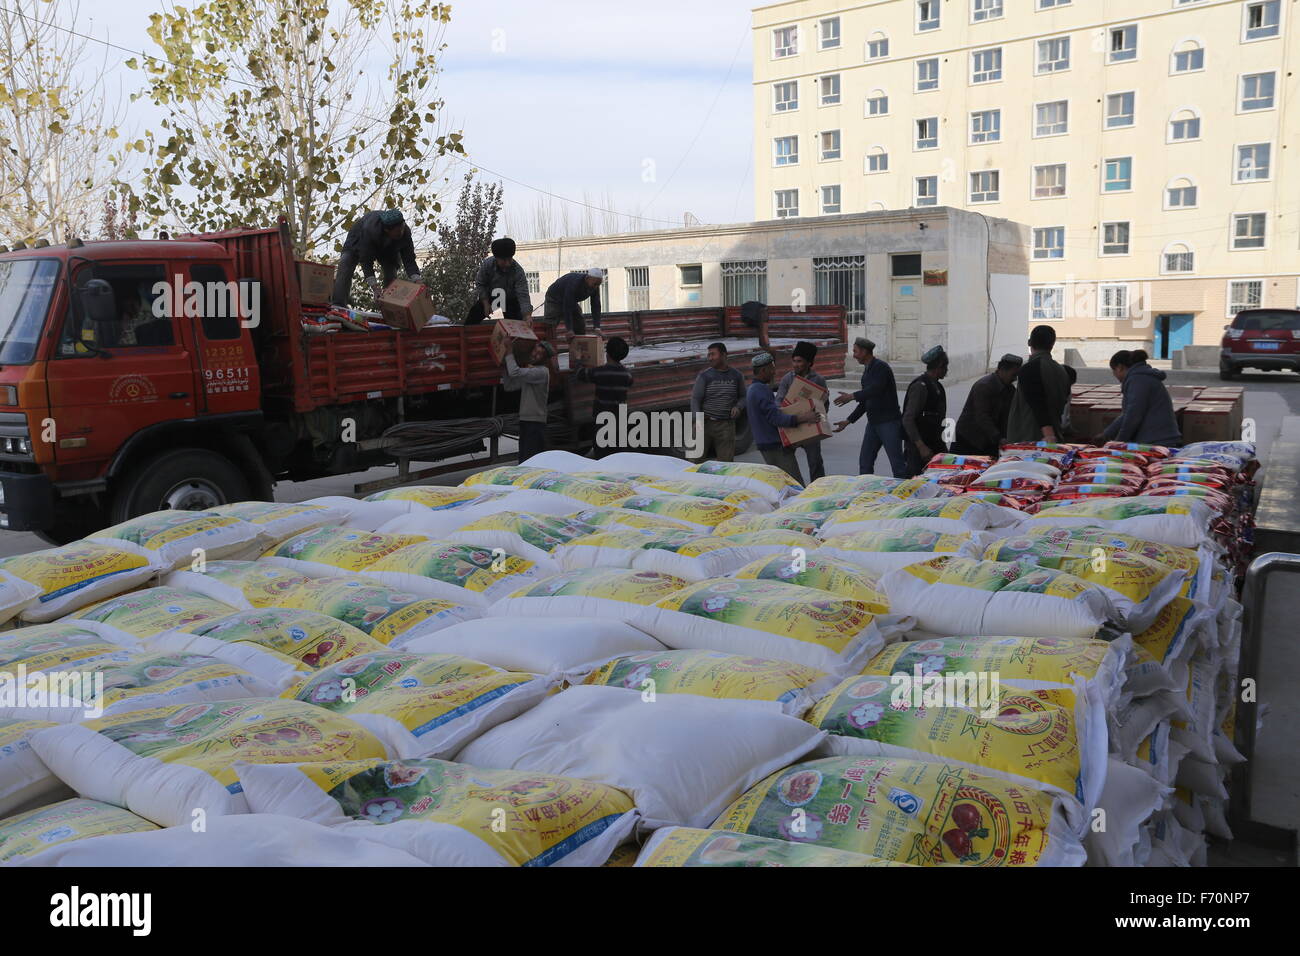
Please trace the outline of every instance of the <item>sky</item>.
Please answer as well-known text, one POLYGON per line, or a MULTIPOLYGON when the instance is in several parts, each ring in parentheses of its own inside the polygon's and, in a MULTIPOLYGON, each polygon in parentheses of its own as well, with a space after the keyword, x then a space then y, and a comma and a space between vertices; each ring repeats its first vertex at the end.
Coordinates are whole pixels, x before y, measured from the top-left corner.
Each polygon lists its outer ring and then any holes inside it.
MULTIPOLYGON (((687 212, 705 224, 752 220, 752 125, 750 1, 744 0, 657 0, 652 4, 623 0, 474 0, 453 3, 438 88, 452 129, 461 129, 471 162, 482 165, 484 179, 504 176, 506 222, 527 225, 543 195, 519 183, 642 218, 640 229, 681 225, 687 212)), ((115 0, 111 5, 84 0, 77 29, 134 49, 152 49, 145 32, 149 14, 176 0, 115 0)), ((139 75, 119 65, 130 55, 108 50, 107 70, 94 69, 108 89, 125 94, 139 86, 139 75)), ((157 115, 147 103, 130 103, 126 126, 152 123, 157 115)), ((581 225, 582 207, 550 199, 553 210, 568 204, 573 227, 581 225)), ((449 170, 455 182, 468 168, 454 165, 449 170)), ((90 54, 101 59, 106 51, 91 44, 90 54)), ((633 228, 626 217, 619 229, 633 228)))

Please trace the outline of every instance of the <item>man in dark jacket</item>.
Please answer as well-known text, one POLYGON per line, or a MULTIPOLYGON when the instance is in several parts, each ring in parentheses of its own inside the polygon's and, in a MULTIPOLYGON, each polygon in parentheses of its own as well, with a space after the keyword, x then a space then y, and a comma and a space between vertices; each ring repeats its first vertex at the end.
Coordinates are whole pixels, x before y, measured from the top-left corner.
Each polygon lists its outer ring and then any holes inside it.
POLYGON ((754 300, 744 302, 740 308, 740 317, 743 324, 748 328, 756 331, 758 336, 759 348, 765 351, 771 350, 768 334, 768 305, 754 300))
MULTIPOLYGON (((801 341, 796 343, 792 357, 792 370, 782 377, 777 389, 776 398, 778 405, 783 403, 797 376, 827 390, 826 379, 812 369, 818 350, 812 342, 801 341)), ((815 481, 826 474, 820 439, 809 441, 799 446, 803 449, 808 462, 810 481, 815 481)), ((822 412, 827 411, 823 403, 822 412)))
POLYGON ((793 450, 783 445, 778 429, 816 422, 820 416, 811 411, 798 415, 784 414, 777 405, 772 386, 775 376, 775 362, 771 353, 759 352, 752 361, 754 379, 746 394, 746 407, 755 445, 766 463, 782 468, 801 485, 804 484, 793 450))
POLYGON ((860 337, 855 340, 852 355, 863 367, 860 390, 853 393, 841 392, 834 401, 836 407, 857 401, 856 406, 846 420, 836 423, 833 430, 837 433, 858 420, 865 414, 867 418, 859 458, 859 474, 873 474, 876 459, 881 449, 885 449, 894 478, 904 478, 906 468, 901 423, 901 416, 894 373, 888 363, 874 357, 875 344, 867 338, 860 337))
POLYGON ((923 472, 933 455, 945 453, 948 449, 943 439, 944 423, 947 414, 946 391, 940 381, 947 374, 949 363, 947 355, 942 346, 936 346, 921 356, 927 370, 909 384, 905 397, 902 414, 902 425, 906 440, 905 447, 907 458, 907 477, 915 477, 923 472))
MULTIPOLYGON (((624 450, 616 442, 602 441, 602 435, 616 434, 620 405, 626 405, 629 390, 633 383, 633 375, 621 363, 630 351, 626 341, 620 337, 611 337, 606 344, 607 364, 597 367, 581 367, 576 372, 576 380, 594 385, 593 418, 596 428, 595 458, 600 458, 624 450), (602 428, 601 416, 606 413, 613 416, 613 424, 610 432, 602 428)), ((635 449, 643 452, 650 449, 635 449)))
POLYGON ((345 241, 337 270, 332 303, 346 308, 356 267, 359 263, 376 298, 396 276, 399 265, 404 266, 407 277, 414 281, 420 281, 420 271, 416 261, 411 231, 400 210, 370 211, 351 227, 345 241), (374 266, 378 261, 383 270, 382 284, 376 279, 374 266))
POLYGON ((1001 358, 995 371, 980 378, 972 385, 965 404, 957 421, 953 450, 955 454, 993 456, 997 454, 1000 442, 1005 435, 1008 414, 1016 391, 1014 382, 1023 364, 1023 358, 1008 353, 1001 358))
POLYGON ((1165 372, 1152 368, 1145 360, 1145 353, 1137 354, 1120 350, 1110 359, 1110 367, 1115 378, 1121 383, 1122 403, 1121 413, 1094 442, 1099 445, 1107 441, 1116 441, 1178 447, 1182 441, 1170 395, 1164 383, 1165 372))
POLYGON ((1038 325, 1032 331, 1028 342, 1031 353, 1019 374, 1019 385, 1009 413, 1006 439, 1011 442, 1061 441, 1062 420, 1069 403, 1071 389, 1066 371, 1050 356, 1056 340, 1056 332, 1050 325, 1038 325))
POLYGON ((506 319, 530 321, 533 310, 525 271, 515 259, 516 243, 511 238, 499 238, 491 244, 491 255, 480 264, 475 279, 476 300, 465 319, 465 324, 477 324, 500 308, 506 319))
POLYGON ((585 335, 585 319, 581 311, 580 303, 590 299, 592 324, 595 331, 600 330, 601 302, 599 291, 603 280, 603 272, 596 267, 584 272, 574 272, 563 275, 548 287, 545 297, 543 318, 552 329, 562 321, 571 335, 585 335))

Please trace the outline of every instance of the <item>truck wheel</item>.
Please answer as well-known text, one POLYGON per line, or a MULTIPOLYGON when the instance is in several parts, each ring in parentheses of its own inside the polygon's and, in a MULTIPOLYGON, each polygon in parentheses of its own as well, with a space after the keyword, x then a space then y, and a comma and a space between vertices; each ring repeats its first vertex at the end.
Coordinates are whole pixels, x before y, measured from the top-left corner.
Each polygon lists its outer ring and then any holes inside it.
POLYGON ((111 519, 115 524, 140 515, 162 510, 202 510, 224 504, 248 499, 249 491, 247 480, 237 467, 224 456, 204 449, 186 448, 163 453, 140 464, 126 474, 113 501, 111 519))
POLYGON ((747 415, 742 415, 737 421, 736 425, 735 454, 738 456, 749 451, 753 443, 753 435, 747 415))

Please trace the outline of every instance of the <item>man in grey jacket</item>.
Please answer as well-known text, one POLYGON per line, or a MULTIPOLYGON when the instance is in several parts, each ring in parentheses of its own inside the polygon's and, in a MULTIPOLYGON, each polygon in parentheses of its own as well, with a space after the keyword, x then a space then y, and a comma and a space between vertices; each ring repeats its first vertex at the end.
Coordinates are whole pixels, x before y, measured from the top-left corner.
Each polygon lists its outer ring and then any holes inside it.
POLYGON ((515 259, 516 243, 508 237, 495 240, 491 245, 491 255, 480 264, 475 279, 476 300, 465 319, 467 325, 480 323, 499 308, 506 319, 529 321, 533 311, 526 272, 515 259))
POLYGON ((528 344, 524 339, 516 343, 518 351, 508 352, 505 359, 505 374, 501 381, 506 391, 520 391, 518 462, 522 463, 546 449, 546 425, 548 416, 550 375, 548 365, 554 350, 548 342, 538 341, 532 345, 530 353, 526 356, 527 364, 520 364, 520 357, 528 344))
POLYGON ((1152 368, 1145 360, 1145 352, 1140 355, 1126 351, 1118 351, 1110 360, 1110 367, 1115 378, 1121 383, 1122 403, 1121 413, 1094 442, 1099 445, 1111 440, 1163 446, 1180 446, 1182 440, 1171 398, 1164 382, 1166 375, 1163 371, 1152 368))
POLYGON ((729 462, 734 460, 736 436, 736 420, 739 416, 746 396, 745 383, 742 373, 728 364, 726 344, 720 341, 709 344, 707 352, 709 366, 699 373, 693 387, 691 401, 691 414, 704 414, 704 439, 699 461, 710 460, 729 462))
MULTIPOLYGON (((801 341, 796 343, 792 357, 792 371, 786 373, 782 378, 777 389, 776 400, 778 406, 784 402, 788 392, 797 376, 828 390, 826 379, 812 369, 818 350, 812 342, 801 341)), ((826 475, 820 440, 811 440, 799 446, 803 449, 808 462, 810 481, 814 481, 826 475)), ((823 414, 828 410, 823 402, 821 409, 823 414)))

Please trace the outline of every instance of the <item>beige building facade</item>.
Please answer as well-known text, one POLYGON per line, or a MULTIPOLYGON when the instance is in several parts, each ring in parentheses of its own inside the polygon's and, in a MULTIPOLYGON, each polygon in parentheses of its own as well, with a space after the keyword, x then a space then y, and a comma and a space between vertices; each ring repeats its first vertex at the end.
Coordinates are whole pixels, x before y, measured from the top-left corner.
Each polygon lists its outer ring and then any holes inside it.
POLYGON ((824 215, 948 205, 1029 226, 1031 296, 1019 320, 1054 324, 1064 345, 1078 346, 1089 362, 1140 343, 1161 358, 1186 345, 1214 345, 1239 307, 1300 306, 1300 4, 1293 0, 1138 0, 1104 5, 1088 0, 791 0, 753 10, 756 216, 800 220, 824 215))

